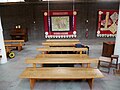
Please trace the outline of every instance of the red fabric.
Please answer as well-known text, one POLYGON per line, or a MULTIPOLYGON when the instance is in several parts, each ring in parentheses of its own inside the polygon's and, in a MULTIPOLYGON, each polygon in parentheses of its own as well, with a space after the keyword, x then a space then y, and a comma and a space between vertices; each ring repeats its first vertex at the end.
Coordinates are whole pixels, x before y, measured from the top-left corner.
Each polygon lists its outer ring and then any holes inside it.
POLYGON ((117 31, 117 29, 114 29, 114 31, 110 29, 112 28, 113 25, 115 27, 113 24, 113 22, 115 23, 116 26, 118 25, 118 18, 116 18, 117 20, 113 20, 113 17, 115 18, 116 17, 116 15, 118 15, 118 10, 100 10, 98 11, 98 28, 97 28, 97 35, 103 35, 104 36, 104 35, 108 35, 109 36, 109 35, 115 35, 117 31), (108 15, 108 20, 107 21, 109 22, 107 23, 107 28, 105 28, 105 24, 106 24, 106 17, 107 17, 107 13, 109 13, 109 15, 108 15), (99 34, 98 31, 99 31, 99 34), (103 30, 103 29, 105 29, 103 30), (117 14, 116 13, 117 13, 117 14), (115 22, 114 21, 115 21, 115 22))
MULTIPOLYGON (((70 35, 76 35, 72 33, 75 31, 76 31, 76 15, 73 15, 73 11, 56 11, 58 10, 54 11, 46 12, 47 14, 48 15, 44 15, 44 31, 47 32, 48 32, 48 37, 49 35, 53 36, 51 35, 57 35, 55 36, 59 35, 57 36, 61 35, 65 35, 63 36, 70 35), (60 32, 62 31, 58 32, 60 31, 52 31, 51 32, 50 27, 52 23, 49 24, 48 16, 50 19, 50 16, 70 16, 70 19, 72 16, 72 23, 70 22, 71 23, 70 26, 70 31, 66 31, 60 32)), ((45 12, 44 11, 44 13, 45 13, 45 12)))

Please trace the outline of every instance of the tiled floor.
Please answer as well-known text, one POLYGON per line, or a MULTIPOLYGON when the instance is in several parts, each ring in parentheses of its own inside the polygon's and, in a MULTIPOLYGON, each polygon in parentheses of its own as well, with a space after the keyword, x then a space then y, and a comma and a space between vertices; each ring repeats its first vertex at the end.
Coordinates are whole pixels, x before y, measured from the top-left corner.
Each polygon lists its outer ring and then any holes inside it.
MULTIPOLYGON (((25 58, 30 57, 34 57, 41 52, 36 51, 37 46, 38 47, 41 47, 41 41, 42 43, 41 39, 39 42, 37 41, 26 42, 26 45, 24 46, 24 50, 20 51, 22 52, 14 51, 16 53, 16 57, 13 59, 8 59, 8 62, 6 64, 0 65, 0 90, 30 90, 29 84, 29 80, 27 79, 20 79, 19 76, 26 67, 31 66, 24 63, 25 59, 25 58)), ((83 80, 84 81, 37 81, 37 83, 35 85, 34 90, 89 90, 89 87, 87 82, 83 80)), ((94 86, 93 90, 120 90, 120 77, 112 75, 112 69, 110 73, 110 74, 103 73, 105 76, 105 78, 99 79, 95 79, 94 86)), ((105 39, 100 39, 102 40, 81 40, 82 43, 89 46, 90 48, 90 57, 94 57, 98 58, 101 54, 102 48, 102 44, 104 40, 105 39)))

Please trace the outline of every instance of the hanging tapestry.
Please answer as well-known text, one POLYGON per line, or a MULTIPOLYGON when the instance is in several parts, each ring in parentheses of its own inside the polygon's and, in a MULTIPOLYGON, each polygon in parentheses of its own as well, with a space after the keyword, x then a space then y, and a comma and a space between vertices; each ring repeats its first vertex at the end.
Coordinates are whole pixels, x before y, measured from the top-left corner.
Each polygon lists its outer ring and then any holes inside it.
POLYGON ((76 38, 76 18, 77 12, 75 11, 50 11, 48 12, 44 12, 44 24, 45 34, 45 38, 76 38))
POLYGON ((97 33, 97 37, 115 37, 116 35, 118 23, 118 10, 99 10, 98 13, 98 26, 97 33))

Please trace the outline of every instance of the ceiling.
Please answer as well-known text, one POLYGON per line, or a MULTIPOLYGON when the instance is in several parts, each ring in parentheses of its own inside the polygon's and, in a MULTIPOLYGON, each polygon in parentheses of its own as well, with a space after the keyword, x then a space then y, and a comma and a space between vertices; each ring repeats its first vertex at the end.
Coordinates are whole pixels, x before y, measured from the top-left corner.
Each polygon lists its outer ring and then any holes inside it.
POLYGON ((25 0, 25 2, 38 2, 45 1, 58 2, 74 2, 72 1, 79 2, 120 2, 120 0, 25 0))
MULTIPOLYGON (((94 2, 92 3, 96 2, 94 3, 99 2, 115 2, 119 3, 120 1, 120 0, 23 0, 26 2, 0 2, 0 5, 8 5, 21 4, 34 4, 38 3, 36 4, 48 3, 48 1, 51 3, 69 3, 73 2, 78 3, 87 3, 94 2)), ((1 1, 2 0, 0 0, 0 1, 1 1)), ((8 1, 9 0, 7 0, 7 1, 8 1)))
MULTIPOLYGON (((32 2, 44 2, 42 1, 46 2, 50 1, 51 2, 74 2, 72 1, 77 2, 120 2, 120 0, 17 0, 19 1, 32 2)), ((3 3, 5 1, 9 1, 7 2, 13 1, 15 0, 0 0, 0 3, 3 3)))

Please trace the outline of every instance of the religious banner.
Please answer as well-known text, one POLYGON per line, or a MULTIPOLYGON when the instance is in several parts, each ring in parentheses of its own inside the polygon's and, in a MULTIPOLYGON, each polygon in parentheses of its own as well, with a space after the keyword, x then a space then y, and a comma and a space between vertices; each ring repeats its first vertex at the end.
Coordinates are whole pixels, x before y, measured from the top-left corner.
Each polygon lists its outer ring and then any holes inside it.
POLYGON ((45 38, 76 38, 76 18, 77 12, 75 11, 50 11, 48 12, 44 12, 44 24, 45 34, 45 38))
POLYGON ((116 35, 118 23, 118 10, 99 10, 98 13, 98 24, 97 33, 97 37, 115 37, 116 35))

